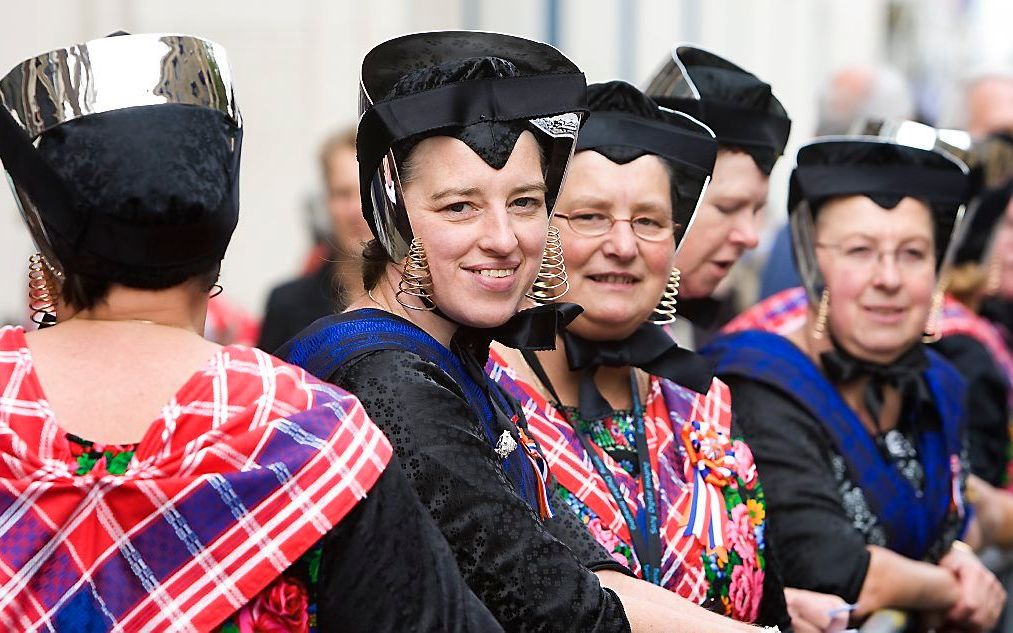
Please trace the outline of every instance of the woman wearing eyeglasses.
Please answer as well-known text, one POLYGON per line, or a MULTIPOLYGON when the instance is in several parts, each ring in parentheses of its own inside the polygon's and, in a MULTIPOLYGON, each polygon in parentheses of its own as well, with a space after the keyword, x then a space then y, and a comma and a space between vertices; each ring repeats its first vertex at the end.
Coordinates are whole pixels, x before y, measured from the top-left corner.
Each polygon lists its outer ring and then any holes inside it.
POLYGON ((703 350, 718 363, 716 372, 732 389, 735 414, 753 450, 766 491, 771 522, 766 536, 783 556, 784 579, 787 585, 837 594, 855 605, 857 619, 885 606, 912 611, 928 618, 928 624, 986 631, 994 625, 1006 597, 1000 585, 959 539, 969 518, 963 494, 966 478, 963 419, 964 383, 952 366, 921 342, 938 308, 938 272, 961 214, 968 187, 967 167, 945 152, 916 148, 873 137, 832 137, 815 141, 799 149, 789 199, 797 263, 811 305, 798 328, 783 335, 752 330, 723 337, 703 350))
POLYGON ((712 379, 712 368, 705 360, 677 346, 659 324, 673 321, 679 276, 674 260, 713 168, 717 145, 710 130, 686 115, 662 109, 633 86, 617 81, 588 87, 591 118, 579 136, 576 153, 553 220, 561 235, 570 290, 566 298, 580 304, 585 310, 561 335, 555 351, 523 352, 496 346, 488 368, 492 376, 523 404, 531 430, 547 457, 563 512, 575 513, 611 555, 644 579, 721 614, 746 622, 789 626, 783 590, 764 542, 766 503, 749 450, 732 429, 725 385, 712 379))

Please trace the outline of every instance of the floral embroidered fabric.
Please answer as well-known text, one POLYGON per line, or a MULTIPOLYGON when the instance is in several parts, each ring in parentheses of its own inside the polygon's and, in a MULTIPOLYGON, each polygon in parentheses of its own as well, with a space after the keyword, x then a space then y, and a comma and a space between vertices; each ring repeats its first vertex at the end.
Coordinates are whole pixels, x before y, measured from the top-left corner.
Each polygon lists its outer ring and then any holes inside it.
MULTIPOLYGON (((765 589, 766 547, 764 535, 766 524, 765 498, 748 445, 730 436, 731 417, 726 387, 717 380, 709 393, 703 396, 658 377, 651 378, 649 395, 645 401, 645 429, 655 483, 662 538, 662 583, 665 587, 716 612, 747 622, 758 621, 765 589)), ((609 419, 585 421, 577 409, 548 402, 537 389, 525 382, 494 352, 489 365, 490 375, 522 402, 531 430, 543 448, 560 489, 555 493, 611 554, 641 577, 642 572, 628 529, 614 498, 593 468, 574 429, 586 435, 602 452, 602 459, 612 473, 639 524, 644 523, 644 502, 637 464, 633 417, 630 411, 616 410, 609 419)))

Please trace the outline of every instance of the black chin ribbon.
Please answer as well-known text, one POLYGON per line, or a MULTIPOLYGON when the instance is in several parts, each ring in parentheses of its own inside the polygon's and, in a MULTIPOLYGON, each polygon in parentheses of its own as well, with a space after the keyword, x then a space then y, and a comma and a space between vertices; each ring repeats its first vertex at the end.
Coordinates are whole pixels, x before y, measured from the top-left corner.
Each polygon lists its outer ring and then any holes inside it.
POLYGON ((505 346, 519 350, 538 351, 555 349, 557 334, 565 330, 566 326, 584 311, 581 306, 571 303, 551 303, 519 311, 504 324, 491 328, 459 327, 451 342, 451 349, 464 359, 469 372, 474 374, 476 370, 480 376, 472 375, 481 384, 485 384, 485 365, 488 360, 489 346, 493 340, 505 346))
POLYGON ((880 364, 856 358, 835 343, 833 349, 820 355, 825 372, 831 382, 837 384, 848 383, 863 377, 870 378, 863 393, 863 401, 868 412, 877 428, 883 403, 883 389, 888 386, 896 388, 900 394, 903 407, 915 406, 919 414, 925 407, 932 408, 932 397, 922 373, 930 366, 922 344, 917 343, 890 364, 880 364))
POLYGON ((714 367, 711 362, 691 351, 680 348, 662 327, 646 322, 626 339, 615 341, 594 341, 585 339, 569 332, 562 334, 570 370, 583 372, 579 388, 579 406, 582 416, 589 420, 598 420, 611 416, 613 409, 602 395, 594 381, 594 375, 599 367, 637 367, 652 375, 660 376, 700 393, 705 393, 709 390, 714 374, 714 367))

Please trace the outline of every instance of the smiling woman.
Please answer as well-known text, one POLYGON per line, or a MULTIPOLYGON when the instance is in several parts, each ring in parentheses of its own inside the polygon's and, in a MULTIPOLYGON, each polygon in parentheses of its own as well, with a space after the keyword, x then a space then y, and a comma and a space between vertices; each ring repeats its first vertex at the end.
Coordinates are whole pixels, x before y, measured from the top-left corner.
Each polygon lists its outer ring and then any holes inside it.
POLYGON ((573 307, 546 306, 517 314, 539 277, 544 288, 562 287, 553 276, 550 256, 559 244, 547 244, 549 214, 570 158, 578 126, 586 110, 584 75, 554 48, 515 37, 485 33, 445 32, 407 36, 381 44, 364 58, 362 74, 364 112, 359 127, 358 150, 364 214, 375 239, 365 249, 364 283, 370 294, 343 314, 321 319, 279 352, 319 376, 353 391, 390 439, 416 491, 450 543, 466 581, 507 630, 626 631, 631 625, 616 594, 604 588, 593 571, 617 573, 623 570, 569 514, 554 515, 546 487, 544 462, 518 408, 482 372, 491 339, 542 349, 553 344, 557 325, 573 318, 573 307))
POLYGON ((713 380, 709 363, 674 344, 658 323, 672 319, 676 252, 695 238, 694 214, 715 159, 717 145, 710 130, 689 117, 662 109, 631 85, 617 81, 588 87, 592 115, 580 139, 553 223, 560 228, 571 287, 568 298, 580 303, 585 310, 562 334, 556 350, 531 353, 496 347, 487 370, 523 404, 533 435, 544 445, 562 506, 586 524, 601 545, 642 578, 667 590, 653 599, 660 605, 685 599, 744 622, 791 626, 775 559, 762 540, 766 526, 764 494, 747 445, 736 435, 723 382, 713 380), (700 520, 685 522, 690 508, 700 520))
POLYGON ((798 329, 781 335, 753 330, 720 338, 703 351, 718 361, 718 374, 732 387, 734 410, 755 453, 773 519, 768 537, 780 551, 793 553, 783 559, 785 582, 791 586, 832 592, 857 605, 856 618, 885 607, 930 613, 954 627, 989 631, 1000 612, 1006 596, 993 575, 957 540, 966 530, 964 491, 967 474, 962 444, 965 385, 954 368, 921 341, 935 332, 940 293, 938 280, 963 211, 969 183, 966 166, 943 150, 913 147, 876 137, 827 137, 801 147, 791 181, 789 204, 797 265, 809 298, 809 313, 798 329))

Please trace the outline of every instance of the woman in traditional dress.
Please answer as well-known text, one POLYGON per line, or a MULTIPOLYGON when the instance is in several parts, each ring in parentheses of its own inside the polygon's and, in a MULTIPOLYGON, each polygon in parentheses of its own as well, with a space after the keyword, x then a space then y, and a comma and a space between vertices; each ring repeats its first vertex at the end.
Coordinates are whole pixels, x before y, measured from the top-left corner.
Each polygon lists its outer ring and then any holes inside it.
POLYGON ((357 133, 364 212, 375 239, 365 250, 364 282, 369 295, 342 314, 320 320, 281 349, 283 356, 357 395, 373 419, 389 436, 411 481, 451 545, 469 585, 509 631, 622 631, 645 628, 692 630, 734 629, 740 626, 634 578, 598 544, 571 512, 556 512, 547 490, 545 459, 527 432, 522 410, 483 373, 491 339, 516 348, 541 349, 553 346, 557 327, 573 318, 572 306, 549 305, 517 313, 527 294, 551 295, 560 289, 558 239, 548 233, 549 218, 587 105, 584 75, 555 48, 520 38, 490 33, 440 32, 406 36, 383 43, 367 54, 362 68, 363 113, 357 133))
POLYGON ((800 327, 783 335, 751 330, 719 339, 703 351, 718 362, 717 374, 731 386, 735 413, 754 454, 766 491, 771 521, 766 535, 781 552, 792 552, 781 559, 786 585, 837 594, 855 606, 858 619, 884 606, 908 610, 930 617, 930 621, 985 631, 994 624, 1006 597, 1002 588, 965 544, 958 540, 969 518, 963 495, 966 473, 963 443, 964 384, 955 369, 922 343, 937 292, 937 276, 968 193, 967 167, 947 153, 871 137, 827 137, 801 147, 792 177, 789 203, 797 263, 811 304, 800 327))
POLYGON ((0 620, 3 630, 475 631, 500 630, 495 620, 464 584, 447 544, 401 474, 390 445, 352 396, 258 350, 237 345, 221 346, 201 338, 209 296, 238 217, 238 182, 242 127, 223 48, 189 35, 123 35, 57 50, 25 61, 0 81, 0 155, 40 254, 33 258, 29 287, 44 329, 27 333, 17 326, 0 329, 0 620))
POLYGON ((714 133, 719 146, 711 181, 704 194, 694 220, 694 236, 677 252, 676 265, 681 272, 680 319, 666 327, 682 346, 695 349, 714 337, 718 326, 735 313, 730 311, 731 301, 712 297, 716 289, 746 252, 757 248, 761 226, 762 211, 767 205, 771 170, 784 151, 791 127, 791 120, 769 84, 733 62, 713 52, 685 44, 676 44, 643 92, 662 106, 691 115, 707 125, 714 133))
MULTIPOLYGON (((789 622, 781 581, 764 540, 766 516, 764 495, 748 447, 733 429, 727 387, 713 378, 709 363, 674 344, 660 324, 673 321, 679 273, 674 264, 678 246, 694 237, 687 233, 714 163, 717 146, 709 129, 682 114, 662 109, 631 85, 616 81, 588 87, 591 118, 581 133, 566 185, 557 203, 553 224, 560 232, 570 286, 566 299, 579 303, 585 310, 563 333, 554 351, 522 352, 495 345, 487 370, 523 406, 533 436, 544 447, 564 510, 575 513, 608 551, 637 575, 721 614, 743 621, 786 626, 789 622)), ((829 597, 828 608, 844 604, 829 597)))
MULTIPOLYGON (((957 130, 935 130, 919 123, 908 121, 870 121, 863 124, 863 130, 872 133, 918 135, 927 138, 937 137, 941 148, 959 153, 983 185, 969 204, 969 218, 958 242, 954 243, 952 264, 943 275, 944 296, 938 313, 931 318, 929 346, 951 362, 967 383, 966 419, 967 423, 967 450, 971 476, 968 481, 969 495, 974 501, 980 537, 972 532, 970 539, 977 545, 996 544, 1007 548, 1013 541, 1013 521, 1006 520, 1006 516, 1013 513, 1013 496, 999 490, 1006 486, 1010 461, 1009 423, 1013 400, 1013 358, 999 330, 985 318, 976 314, 984 299, 1000 286, 998 240, 1013 181, 1013 142, 1000 134, 972 144, 968 141, 954 147, 953 141, 967 136, 957 130)), ((806 318, 808 303, 805 288, 797 287, 781 291, 740 314, 722 330, 727 333, 756 329, 786 334, 799 328, 806 318)))

